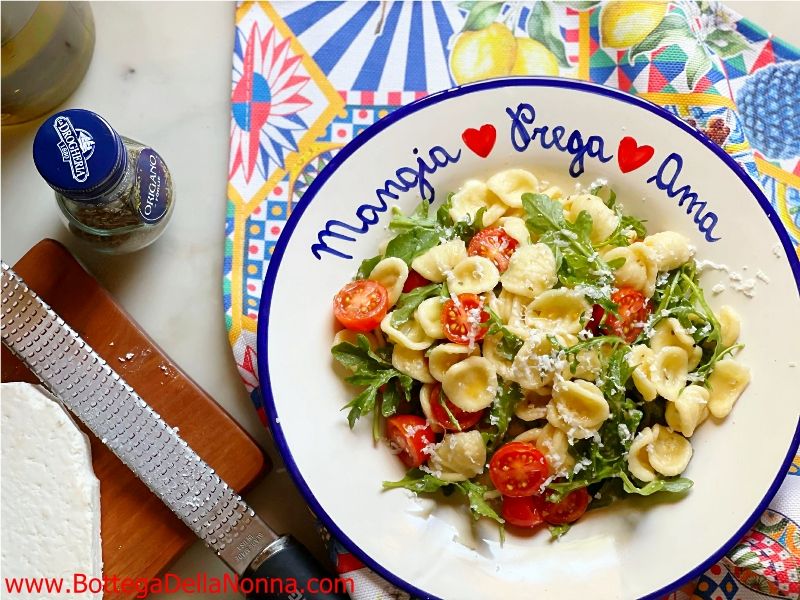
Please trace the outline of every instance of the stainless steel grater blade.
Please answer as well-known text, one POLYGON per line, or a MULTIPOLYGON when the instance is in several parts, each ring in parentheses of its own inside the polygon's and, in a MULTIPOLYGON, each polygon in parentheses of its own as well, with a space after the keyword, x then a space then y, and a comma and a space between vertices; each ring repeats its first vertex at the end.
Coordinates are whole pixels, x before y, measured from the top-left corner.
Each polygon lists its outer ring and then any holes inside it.
POLYGON ((187 444, 82 338, 41 300, 8 265, 2 262, 2 342, 39 377, 43 384, 137 475, 161 500, 237 574, 243 574, 255 557, 280 538, 254 512, 187 444))

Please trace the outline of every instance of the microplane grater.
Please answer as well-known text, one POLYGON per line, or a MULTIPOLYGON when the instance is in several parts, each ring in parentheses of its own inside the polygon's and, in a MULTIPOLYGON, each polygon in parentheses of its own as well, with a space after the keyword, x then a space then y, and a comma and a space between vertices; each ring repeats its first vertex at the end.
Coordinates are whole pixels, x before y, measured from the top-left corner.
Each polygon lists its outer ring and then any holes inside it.
MULTIPOLYGON (((250 575, 295 577, 306 573, 328 575, 315 562, 309 565, 310 555, 290 537, 277 535, 216 473, 112 368, 3 261, 2 266, 2 315, 0 325, 2 341, 42 382, 75 415, 129 468, 210 548, 238 575, 250 575), (284 553, 273 569, 261 569, 270 559, 284 553)), ((250 597, 281 598, 281 594, 250 597)), ((317 599, 341 597, 316 595, 317 599)))

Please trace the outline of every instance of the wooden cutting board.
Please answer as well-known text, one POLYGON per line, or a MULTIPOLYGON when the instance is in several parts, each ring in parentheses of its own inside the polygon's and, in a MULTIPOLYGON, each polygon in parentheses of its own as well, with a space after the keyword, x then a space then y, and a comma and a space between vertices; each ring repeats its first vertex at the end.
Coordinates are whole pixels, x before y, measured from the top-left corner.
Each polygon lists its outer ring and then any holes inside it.
MULTIPOLYGON (((52 240, 44 240, 31 249, 14 267, 17 274, 72 327, 171 425, 179 429, 180 434, 197 453, 211 465, 226 482, 239 492, 245 490, 264 475, 269 467, 268 460, 257 444, 219 405, 172 362, 61 244, 52 240)), ((155 577, 197 538, 99 440, 89 433, 95 471, 101 486, 101 522, 104 575, 137 578, 155 577)), ((2 346, 2 381, 23 381, 38 383, 37 378, 2 346)), ((106 593, 105 598, 117 600, 134 598, 134 593, 106 593)))

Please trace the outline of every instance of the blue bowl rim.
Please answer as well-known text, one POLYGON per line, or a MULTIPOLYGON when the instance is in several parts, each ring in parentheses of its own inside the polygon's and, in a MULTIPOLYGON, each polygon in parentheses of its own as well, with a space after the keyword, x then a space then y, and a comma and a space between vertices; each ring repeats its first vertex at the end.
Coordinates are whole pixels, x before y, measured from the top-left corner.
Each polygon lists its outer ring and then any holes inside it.
MULTIPOLYGON (((433 600, 438 598, 395 575, 372 558, 352 541, 336 524, 316 499, 295 463, 281 427, 270 385, 263 382, 270 382, 267 340, 267 334, 274 283, 289 240, 305 210, 331 175, 359 148, 382 131, 407 116, 425 108, 453 98, 490 89, 509 87, 549 87, 574 90, 608 97, 636 106, 664 119, 688 133, 717 155, 749 189, 767 216, 781 242, 789 262, 800 294, 800 262, 780 218, 758 185, 725 151, 696 129, 663 108, 646 100, 607 86, 583 81, 550 77, 505 77, 468 84, 437 92, 398 108, 368 127, 341 149, 317 176, 295 206, 273 250, 264 282, 257 326, 257 348, 259 381, 267 419, 274 440, 290 475, 312 510, 336 539, 367 566, 386 580, 418 598, 433 600)), ((728 549, 745 534, 764 511, 781 486, 800 444, 800 416, 786 456, 766 494, 753 513, 735 533, 709 557, 687 573, 667 585, 644 596, 642 600, 655 600, 697 577, 722 558, 728 549)))

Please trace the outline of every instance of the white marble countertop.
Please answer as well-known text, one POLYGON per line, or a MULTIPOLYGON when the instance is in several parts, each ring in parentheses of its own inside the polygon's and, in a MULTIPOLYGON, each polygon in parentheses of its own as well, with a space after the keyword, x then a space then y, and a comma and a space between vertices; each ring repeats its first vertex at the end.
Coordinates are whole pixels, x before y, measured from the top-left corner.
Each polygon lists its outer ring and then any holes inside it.
MULTIPOLYGON (((56 238, 67 245, 168 354, 262 444, 274 462, 274 471, 247 496, 255 508, 277 531, 291 532, 321 556, 323 550, 312 521, 257 416, 236 372, 224 327, 221 284, 230 114, 229 110, 234 4, 217 2, 180 2, 144 3, 116 2, 93 4, 97 33, 95 55, 87 76, 67 105, 92 109, 103 115, 123 134, 151 145, 165 157, 174 177, 177 196, 176 209, 166 233, 155 245, 134 255, 106 258, 80 250, 60 223, 52 192, 36 173, 31 158, 32 139, 40 121, 2 129, 2 258, 12 264, 43 237, 56 238)), ((775 33, 798 44, 796 29, 798 5, 792 2, 759 2, 731 2, 733 7, 775 33)), ((183 577, 201 572, 222 576, 226 567, 198 542, 168 570, 183 577)), ((195 594, 191 598, 215 598, 219 596, 195 594)))

